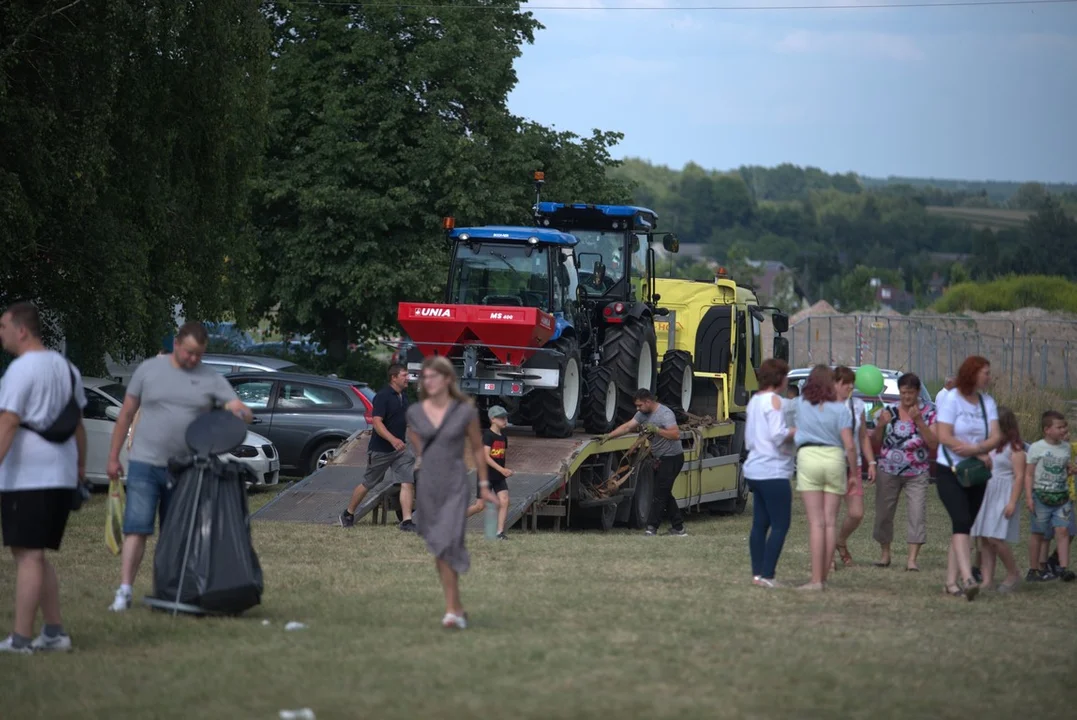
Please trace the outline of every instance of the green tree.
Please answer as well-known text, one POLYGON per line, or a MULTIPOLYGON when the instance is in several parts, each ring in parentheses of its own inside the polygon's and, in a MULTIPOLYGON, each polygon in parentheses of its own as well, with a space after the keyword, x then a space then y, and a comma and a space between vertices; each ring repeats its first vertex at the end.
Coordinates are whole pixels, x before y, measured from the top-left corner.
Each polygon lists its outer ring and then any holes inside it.
POLYGON ((513 0, 491 0, 482 7, 425 8, 378 3, 295 4, 269 1, 277 53, 270 76, 272 122, 265 171, 254 198, 263 264, 263 308, 277 307, 279 324, 291 330, 315 331, 333 358, 342 359, 348 343, 395 326, 398 300, 439 298, 446 279, 446 245, 439 230, 441 217, 452 215, 458 224, 528 222, 534 197, 531 176, 536 169, 547 172, 546 199, 602 201, 627 200, 627 186, 606 177, 610 148, 621 136, 599 132, 582 139, 518 119, 507 112, 506 97, 516 81, 513 63, 540 25, 513 0))
POLYGON ((1009 204, 1016 209, 1033 210, 1038 210, 1047 198, 1049 194, 1046 188, 1043 184, 1036 182, 1029 182, 1021 185, 1017 190, 1011 199, 1009 204))
POLYGON ((173 308, 181 303, 187 316, 210 319, 234 307, 248 307, 253 240, 247 227, 246 183, 261 154, 269 34, 257 0, 193 0, 181 4, 164 0, 97 0, 82 2, 11 0, 0 5, 0 184, 0 303, 32 298, 44 311, 56 335, 64 335, 69 351, 88 373, 102 370, 104 352, 120 355, 154 351, 172 323, 173 308))

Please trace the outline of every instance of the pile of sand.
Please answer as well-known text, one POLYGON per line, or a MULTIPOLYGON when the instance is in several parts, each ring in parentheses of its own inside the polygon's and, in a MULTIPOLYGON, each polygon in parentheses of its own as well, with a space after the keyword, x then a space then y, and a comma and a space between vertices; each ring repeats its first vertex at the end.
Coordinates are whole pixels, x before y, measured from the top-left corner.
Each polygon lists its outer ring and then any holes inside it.
POLYGON ((793 325, 809 317, 831 315, 836 315, 840 314, 834 307, 824 300, 820 300, 811 306, 798 312, 790 318, 790 325, 793 325))

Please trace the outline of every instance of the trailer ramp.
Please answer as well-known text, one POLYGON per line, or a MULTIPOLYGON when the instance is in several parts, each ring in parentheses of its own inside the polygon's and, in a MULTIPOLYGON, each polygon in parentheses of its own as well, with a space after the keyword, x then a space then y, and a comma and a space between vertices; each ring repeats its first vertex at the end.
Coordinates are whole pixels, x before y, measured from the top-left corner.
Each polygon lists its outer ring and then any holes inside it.
MULTIPOLYGON (((516 473, 507 480, 511 499, 506 527, 512 527, 528 515, 533 529, 539 516, 567 517, 567 503, 563 498, 550 502, 549 497, 563 486, 569 464, 590 442, 590 436, 580 433, 565 439, 536 438, 529 428, 511 427, 507 432, 510 439, 509 465, 516 473)), ((366 432, 345 442, 330 463, 284 491, 251 516, 257 520, 336 524, 355 487, 361 483, 367 464, 367 449, 370 433, 366 432)), ((385 514, 396 507, 395 500, 399 490, 399 480, 390 471, 381 482, 369 491, 354 514, 357 521, 376 510, 375 521, 386 522, 385 514)), ((468 524, 470 530, 483 531, 483 518, 480 514, 471 518, 468 524)), ((465 457, 470 468, 469 485, 476 488, 474 465, 469 454, 465 457)))

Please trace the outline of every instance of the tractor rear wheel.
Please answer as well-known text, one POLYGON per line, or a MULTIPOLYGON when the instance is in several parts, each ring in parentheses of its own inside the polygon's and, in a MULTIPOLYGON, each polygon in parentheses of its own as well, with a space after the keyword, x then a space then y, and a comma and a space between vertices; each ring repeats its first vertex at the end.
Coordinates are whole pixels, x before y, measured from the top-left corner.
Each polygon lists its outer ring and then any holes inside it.
POLYGON ((657 382, 657 396, 659 401, 674 410, 688 412, 692 399, 694 370, 690 353, 682 350, 671 350, 666 353, 663 359, 657 382))
POLYGON ((525 405, 530 415, 531 426, 539 437, 569 437, 574 432, 580 413, 582 393, 582 364, 578 344, 574 337, 560 339, 551 345, 551 349, 561 352, 565 356, 560 360, 559 385, 558 389, 540 389, 532 390, 525 405))
POLYGON ((585 431, 592 434, 606 434, 616 427, 617 389, 613 381, 613 374, 611 368, 599 366, 588 369, 586 376, 587 380, 586 385, 587 390, 583 410, 583 422, 585 431))
POLYGON ((656 337, 652 320, 648 318, 626 320, 622 325, 607 325, 601 360, 602 365, 611 369, 617 392, 617 411, 614 423, 620 424, 632 418, 636 413, 634 396, 637 389, 644 388, 654 391, 657 379, 656 337))

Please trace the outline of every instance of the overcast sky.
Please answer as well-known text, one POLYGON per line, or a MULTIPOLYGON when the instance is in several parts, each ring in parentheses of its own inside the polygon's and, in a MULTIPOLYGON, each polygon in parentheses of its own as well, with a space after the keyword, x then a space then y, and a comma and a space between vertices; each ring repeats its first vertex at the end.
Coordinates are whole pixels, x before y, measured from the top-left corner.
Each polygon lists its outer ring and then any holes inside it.
POLYGON ((519 83, 509 100, 512 111, 545 124, 586 135, 594 127, 626 133, 617 156, 634 156, 677 168, 692 160, 709 169, 730 169, 746 163, 770 166, 785 162, 817 166, 831 172, 986 180, 1077 182, 1077 4, 893 9, 692 11, 690 5, 764 5, 873 4, 908 0, 532 0, 530 6, 572 6, 590 9, 532 11, 545 26, 517 63, 519 83), (620 11, 601 8, 633 5, 673 9, 620 11))

